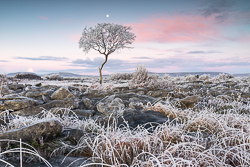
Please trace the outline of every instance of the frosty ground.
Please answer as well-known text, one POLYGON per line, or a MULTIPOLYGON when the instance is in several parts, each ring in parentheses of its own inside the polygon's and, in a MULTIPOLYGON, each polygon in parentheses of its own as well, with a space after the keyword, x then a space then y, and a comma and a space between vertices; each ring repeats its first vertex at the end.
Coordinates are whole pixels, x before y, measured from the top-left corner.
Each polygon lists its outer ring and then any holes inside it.
POLYGON ((8 78, 2 75, 0 94, 1 127, 1 161, 6 164, 19 166, 21 157, 23 166, 127 166, 250 166, 250 160, 250 101, 250 77, 239 78, 223 74, 213 77, 206 75, 190 75, 179 77, 149 75, 145 67, 140 66, 133 74, 120 73, 113 74, 103 80, 103 85, 98 84, 98 78, 94 77, 84 78, 63 78, 59 76, 48 76, 40 80, 32 80, 12 78, 8 78), (26 139, 25 130, 39 136, 32 135, 26 139), (39 133, 41 125, 48 131, 39 133), (24 133, 23 137, 18 136, 21 129, 24 133), (23 143, 20 148, 20 137, 23 143), (4 138, 7 134, 11 138, 4 138), (55 128, 53 132, 48 130, 55 128))

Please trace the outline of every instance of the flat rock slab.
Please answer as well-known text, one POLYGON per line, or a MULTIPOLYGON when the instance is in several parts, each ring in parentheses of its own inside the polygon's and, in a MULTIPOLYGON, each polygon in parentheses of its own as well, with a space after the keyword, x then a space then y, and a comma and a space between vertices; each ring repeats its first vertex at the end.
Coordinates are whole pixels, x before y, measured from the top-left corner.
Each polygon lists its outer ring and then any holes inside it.
POLYGON ((195 95, 193 96, 189 96, 185 98, 180 100, 180 102, 183 107, 192 108, 194 106, 194 102, 195 104, 198 100, 198 97, 200 96, 195 95))
POLYGON ((176 121, 166 116, 162 113, 151 110, 146 111, 142 110, 130 109, 128 109, 124 111, 123 115, 124 120, 120 117, 118 120, 118 125, 124 124, 124 121, 127 121, 130 127, 134 128, 141 125, 148 123, 152 123, 146 125, 145 128, 150 128, 152 124, 152 126, 156 127, 157 125, 173 121, 173 123, 176 123, 176 121))
POLYGON ((1 107, 0 110, 6 110, 10 109, 16 111, 16 110, 20 110, 31 106, 36 106, 37 104, 37 102, 32 99, 28 99, 29 98, 25 99, 21 99, 7 100, 4 102, 4 106, 1 107))
POLYGON ((35 124, 33 124, 22 128, 6 131, 8 132, 2 133, 0 135, 0 139, 21 140, 19 139, 21 138, 23 142, 31 143, 34 141, 38 140, 41 136, 43 137, 43 141, 50 141, 54 139, 55 137, 59 136, 62 131, 62 125, 59 121, 54 119, 49 119, 51 120, 44 120, 43 122, 39 122, 35 124))
POLYGON ((78 108, 77 104, 78 103, 73 100, 75 99, 66 99, 62 100, 54 100, 48 103, 41 105, 35 106, 31 106, 24 109, 20 110, 17 111, 12 113, 13 114, 18 114, 24 116, 29 116, 39 114, 43 109, 50 110, 51 108, 58 107, 63 107, 65 108, 72 107, 72 109, 78 108))
POLYGON ((74 96, 67 88, 63 87, 62 87, 56 91, 51 95, 51 99, 56 100, 62 100, 66 98, 73 98, 74 96))

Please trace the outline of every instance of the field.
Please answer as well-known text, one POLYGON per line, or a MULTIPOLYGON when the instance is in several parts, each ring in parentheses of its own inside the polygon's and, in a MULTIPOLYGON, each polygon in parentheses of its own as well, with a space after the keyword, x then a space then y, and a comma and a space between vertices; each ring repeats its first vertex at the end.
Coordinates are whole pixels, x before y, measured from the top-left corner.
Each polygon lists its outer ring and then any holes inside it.
MULTIPOLYGON (((43 109, 41 113, 29 116, 20 114, 17 110, 13 111, 8 109, 0 111, 2 121, 1 130, 2 134, 15 129, 20 129, 36 123, 47 121, 52 119, 58 121, 63 126, 62 133, 74 129, 81 131, 82 135, 75 143, 68 140, 62 135, 53 139, 49 142, 25 143, 20 144, 20 140, 1 139, 1 161, 10 166, 19 163, 25 166, 36 164, 39 157, 44 166, 56 166, 49 160, 63 154, 62 166, 68 158, 77 157, 67 166, 129 166, 133 167, 142 166, 153 166, 157 167, 174 166, 178 167, 187 166, 250 166, 250 77, 235 77, 231 75, 221 74, 214 77, 207 75, 188 75, 180 77, 149 75, 145 67, 139 66, 134 74, 117 73, 105 78, 102 85, 98 85, 98 78, 64 78, 56 76, 42 80, 12 80, 2 75, 1 92, 1 105, 6 106, 6 97, 3 93, 3 88, 13 81, 23 85, 28 84, 35 87, 52 85, 57 86, 55 90, 61 86, 68 87, 69 92, 73 94, 75 99, 81 99, 88 98, 91 102, 94 113, 91 117, 80 118, 76 108, 65 107, 55 112, 51 109, 43 109), (152 128, 149 123, 139 124, 134 129, 130 125, 129 120, 121 125, 118 120, 122 118, 128 108, 143 111, 153 110, 162 113, 170 119, 163 123, 156 122, 152 128), (144 103, 139 100, 127 103, 123 98, 118 104, 114 97, 108 104, 105 97, 119 94, 134 93, 141 97, 153 97, 156 101, 144 103), (110 109, 111 105, 113 110, 102 113, 100 107, 110 109), (186 102, 187 97, 194 100, 190 102, 186 102), (10 159, 15 157, 16 161, 10 159), (4 143, 8 143, 7 147, 4 143)), ((18 94, 23 93, 16 90, 12 93, 18 94)))

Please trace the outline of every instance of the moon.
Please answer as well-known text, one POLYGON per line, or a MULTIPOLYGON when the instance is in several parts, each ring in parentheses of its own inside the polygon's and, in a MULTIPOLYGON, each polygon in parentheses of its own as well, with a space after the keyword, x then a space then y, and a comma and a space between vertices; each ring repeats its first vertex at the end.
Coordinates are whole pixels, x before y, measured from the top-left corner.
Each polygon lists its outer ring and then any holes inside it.
POLYGON ((107 17, 109 17, 108 13, 106 16, 107 17))

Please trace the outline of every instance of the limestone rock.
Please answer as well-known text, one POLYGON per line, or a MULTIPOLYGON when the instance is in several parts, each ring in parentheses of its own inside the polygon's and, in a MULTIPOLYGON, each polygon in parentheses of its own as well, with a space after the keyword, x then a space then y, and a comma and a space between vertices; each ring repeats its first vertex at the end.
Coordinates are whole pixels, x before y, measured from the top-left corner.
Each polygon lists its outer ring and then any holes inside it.
POLYGON ((106 99, 105 98, 105 103, 101 102, 97 104, 97 110, 102 113, 106 115, 111 115, 109 114, 117 115, 122 114, 119 112, 123 112, 122 111, 125 107, 124 103, 123 102, 120 98, 116 98, 115 95, 113 95, 111 96, 106 99))
POLYGON ((143 109, 143 104, 141 103, 132 102, 129 104, 129 108, 139 110, 143 109))
POLYGON ((31 143, 34 141, 38 140, 41 136, 43 137, 43 141, 50 141, 52 140, 62 132, 62 128, 63 128, 60 122, 54 119, 50 119, 52 120, 48 120, 41 122, 36 123, 19 129, 10 130, 4 133, 0 133, 0 139, 21 140, 19 139, 21 138, 23 142, 26 142, 31 143))
MULTIPOLYGON (((172 119, 166 116, 162 113, 151 110, 146 111, 142 110, 128 109, 126 109, 123 114, 123 117, 118 119, 118 125, 123 124, 124 124, 124 121, 125 120, 126 121, 128 122, 129 126, 134 128, 138 126, 138 125, 142 125, 147 123, 151 123, 153 126, 157 126, 158 124, 162 124, 168 121, 173 121, 174 124, 176 122, 172 119), (125 119, 123 121, 123 118, 125 119)), ((148 128, 152 125, 147 124, 145 127, 146 128, 148 128)))
POLYGON ((47 96, 51 95, 53 91, 51 90, 46 90, 44 91, 31 91, 26 93, 25 96, 27 97, 34 98, 41 97, 41 99, 43 95, 47 96))
POLYGON ((83 101, 84 106, 88 109, 91 109, 93 106, 91 100, 88 98, 84 98, 83 101))
POLYGON ((69 90, 64 87, 62 87, 56 91, 51 95, 51 99, 56 100, 62 100, 66 98, 71 98, 75 96, 70 92, 69 91, 69 90))
POLYGON ((189 96, 185 98, 180 100, 180 104, 185 107, 190 108, 192 108, 194 106, 194 102, 195 104, 198 100, 198 96, 196 95, 192 96, 189 96))
POLYGON ((23 84, 11 83, 12 84, 8 84, 9 89, 13 90, 22 89, 25 87, 23 84))
POLYGON ((83 117, 87 117, 87 118, 91 117, 95 114, 95 110, 88 110, 76 109, 72 111, 76 114, 77 114, 77 115, 81 120, 83 117))
POLYGON ((6 109, 10 109, 15 111, 16 110, 20 110, 28 107, 37 105, 37 102, 32 99, 21 99, 23 100, 17 99, 13 99, 15 100, 7 100, 4 102, 5 108, 6 109))
POLYGON ((67 139, 71 141, 75 146, 80 139, 85 133, 84 134, 83 130, 77 129, 71 129, 63 133, 67 133, 66 134, 67 139))
POLYGON ((66 108, 71 107, 71 109, 79 108, 78 107, 78 102, 76 100, 72 99, 65 99, 63 100, 54 100, 50 102, 46 103, 42 105, 36 106, 31 106, 24 109, 13 112, 12 114, 18 114, 24 116, 36 115, 36 114, 40 113, 43 109, 50 110, 52 108, 57 107, 66 108))
POLYGON ((155 98, 162 97, 166 97, 168 95, 169 91, 170 90, 164 89, 160 90, 153 91, 151 90, 152 91, 148 91, 146 95, 149 96, 151 96, 155 98))
POLYGON ((10 88, 6 85, 2 85, 1 87, 0 85, 0 94, 4 96, 5 95, 13 93, 15 91, 8 89, 10 88))
POLYGON ((7 100, 20 99, 27 99, 27 97, 21 96, 18 94, 9 94, 7 95, 3 96, 5 97, 0 98, 2 100, 7 100))

